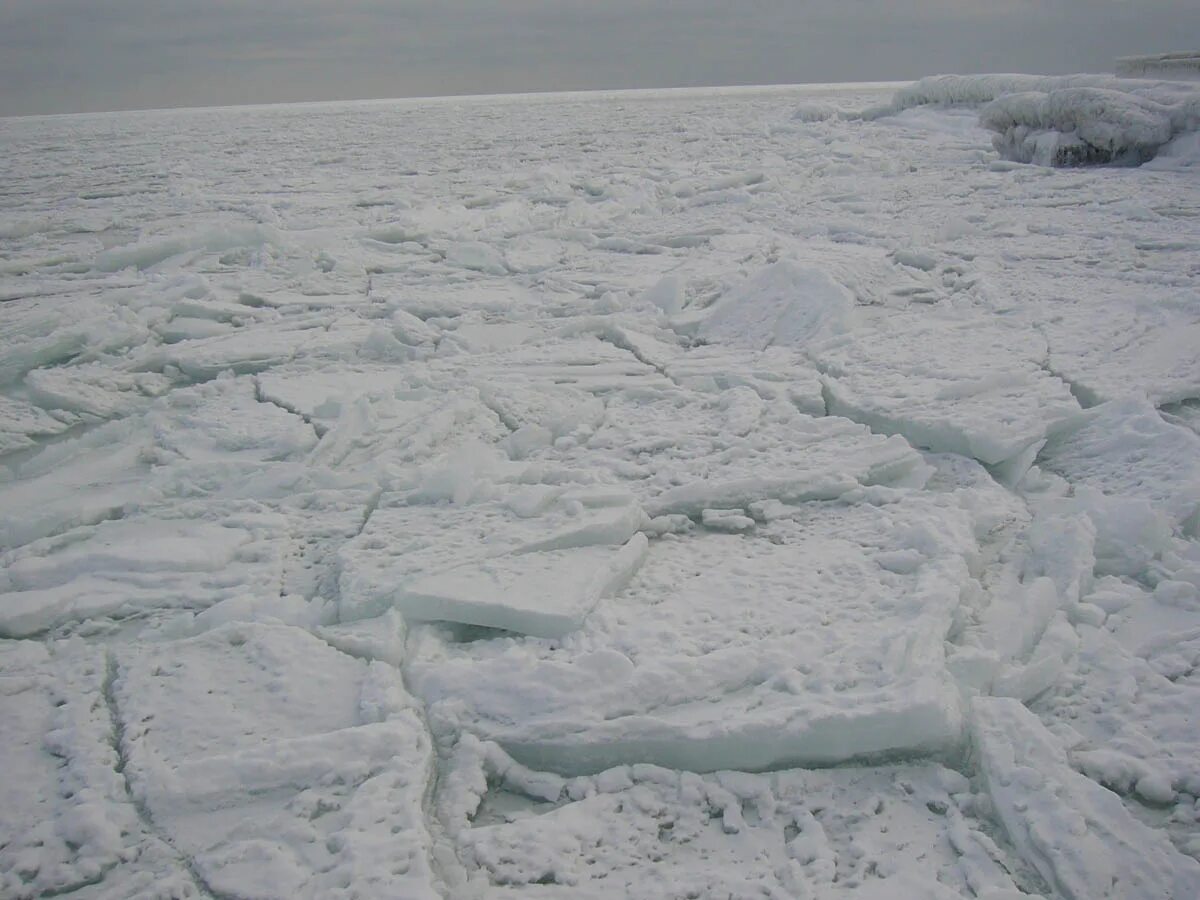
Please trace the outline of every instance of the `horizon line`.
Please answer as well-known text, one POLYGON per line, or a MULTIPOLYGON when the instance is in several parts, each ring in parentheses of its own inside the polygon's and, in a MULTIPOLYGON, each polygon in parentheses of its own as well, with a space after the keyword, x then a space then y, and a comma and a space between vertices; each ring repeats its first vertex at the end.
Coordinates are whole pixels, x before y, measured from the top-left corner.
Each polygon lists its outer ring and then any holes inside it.
POLYGON ((891 88, 913 83, 914 79, 861 81, 702 85, 624 88, 583 88, 567 90, 538 90, 485 93, 451 93, 427 95, 413 95, 256 102, 154 107, 137 107, 53 113, 24 113, 0 115, 0 120, 65 118, 82 116, 164 112, 197 112, 222 110, 264 108, 286 106, 318 106, 334 104, 359 104, 407 102, 454 101, 537 97, 546 99, 575 96, 630 95, 653 93, 685 94, 712 91, 731 92, 780 91, 804 88, 830 88, 874 90, 891 88))

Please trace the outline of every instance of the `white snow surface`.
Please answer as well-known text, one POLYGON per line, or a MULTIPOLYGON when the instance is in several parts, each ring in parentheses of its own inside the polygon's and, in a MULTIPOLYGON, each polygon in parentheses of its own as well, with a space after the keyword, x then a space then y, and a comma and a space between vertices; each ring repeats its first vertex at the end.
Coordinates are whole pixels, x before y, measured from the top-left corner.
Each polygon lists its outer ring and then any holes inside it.
POLYGON ((939 76, 916 83, 456 98, 3 119, 0 123, 0 787, 0 896, 16 898, 709 898, 1190 900, 1200 894, 1200 202, 1197 85, 1156 79, 1167 58, 1121 65, 1146 76, 939 76))

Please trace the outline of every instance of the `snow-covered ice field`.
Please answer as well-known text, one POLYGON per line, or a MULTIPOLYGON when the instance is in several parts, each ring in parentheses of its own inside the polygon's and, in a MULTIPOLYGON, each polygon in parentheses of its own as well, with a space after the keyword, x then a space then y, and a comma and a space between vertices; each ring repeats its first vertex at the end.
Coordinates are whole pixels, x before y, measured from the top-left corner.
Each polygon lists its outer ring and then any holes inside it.
POLYGON ((168 111, 0 120, 0 898, 738 898, 1193 900, 1200 891, 1200 89, 1147 81, 1012 78, 883 85, 603 93, 168 111), (1140 167, 1054 168, 1040 163, 1149 160, 1140 167))

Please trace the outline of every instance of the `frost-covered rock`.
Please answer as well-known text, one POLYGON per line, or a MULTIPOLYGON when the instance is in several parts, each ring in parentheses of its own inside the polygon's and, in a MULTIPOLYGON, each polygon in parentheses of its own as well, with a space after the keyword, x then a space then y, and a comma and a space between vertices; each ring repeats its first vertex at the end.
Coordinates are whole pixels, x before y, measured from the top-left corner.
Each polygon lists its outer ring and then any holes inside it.
POLYGON ((1043 94, 1032 92, 1003 95, 985 106, 980 113, 981 125, 997 134, 994 145, 1004 158, 1038 165, 1069 166, 1104 164, 1137 165, 1151 159, 1175 134, 1172 109, 1157 102, 1126 93, 1100 88, 1070 88, 1043 94))
POLYGON ((1132 80, 1099 75, 1035 76, 1023 75, 947 75, 925 78, 897 92, 889 106, 871 110, 867 116, 889 115, 920 105, 982 105, 980 123, 997 134, 993 144, 1005 159, 1048 166, 1073 166, 1103 164, 1138 165, 1152 159, 1160 149, 1180 133, 1195 131, 1200 124, 1200 91, 1181 83, 1132 80))

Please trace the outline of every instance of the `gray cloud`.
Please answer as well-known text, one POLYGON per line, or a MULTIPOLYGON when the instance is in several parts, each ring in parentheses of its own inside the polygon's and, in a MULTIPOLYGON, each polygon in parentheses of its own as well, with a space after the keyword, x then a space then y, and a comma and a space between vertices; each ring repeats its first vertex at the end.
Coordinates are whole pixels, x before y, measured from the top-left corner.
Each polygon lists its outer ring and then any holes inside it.
POLYGON ((584 88, 904 79, 940 71, 1109 71, 1116 55, 1182 49, 1179 41, 1200 36, 1200 12, 1193 0, 992 0, 745 0, 736 4, 712 0, 394 0, 95 0, 4 0, 0 5, 0 115, 124 108, 584 88))

